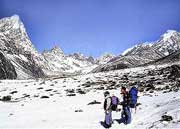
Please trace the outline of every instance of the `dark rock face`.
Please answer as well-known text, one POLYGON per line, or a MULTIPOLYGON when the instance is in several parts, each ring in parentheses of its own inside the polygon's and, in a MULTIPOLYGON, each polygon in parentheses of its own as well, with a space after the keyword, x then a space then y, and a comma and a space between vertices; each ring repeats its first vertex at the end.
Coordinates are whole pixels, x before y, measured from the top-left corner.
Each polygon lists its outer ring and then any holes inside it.
POLYGON ((0 52, 0 79, 16 79, 17 78, 17 74, 14 67, 12 63, 7 59, 6 58, 3 54, 3 53, 0 52))
POLYGON ((18 62, 18 63, 22 65, 20 66, 23 66, 25 74, 26 73, 27 73, 33 77, 38 78, 46 76, 45 75, 43 71, 35 62, 32 58, 28 58, 28 62, 23 61, 25 60, 20 60, 19 58, 15 58, 16 62, 18 62))

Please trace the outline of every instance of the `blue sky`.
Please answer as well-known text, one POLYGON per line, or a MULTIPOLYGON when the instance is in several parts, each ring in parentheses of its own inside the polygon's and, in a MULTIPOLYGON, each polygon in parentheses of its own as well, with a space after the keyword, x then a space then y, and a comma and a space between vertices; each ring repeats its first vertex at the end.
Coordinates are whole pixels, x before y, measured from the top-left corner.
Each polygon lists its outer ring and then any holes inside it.
POLYGON ((10 16, 14 14, 18 14, 23 22, 25 26, 29 36, 31 40, 40 53, 45 49, 51 49, 55 45, 59 45, 63 50, 67 54, 75 52, 80 52, 87 56, 91 55, 96 57, 106 52, 109 52, 118 55, 131 46, 140 43, 148 41, 154 41, 158 39, 166 30, 172 29, 180 31, 180 0, 0 0, 0 18, 10 16))

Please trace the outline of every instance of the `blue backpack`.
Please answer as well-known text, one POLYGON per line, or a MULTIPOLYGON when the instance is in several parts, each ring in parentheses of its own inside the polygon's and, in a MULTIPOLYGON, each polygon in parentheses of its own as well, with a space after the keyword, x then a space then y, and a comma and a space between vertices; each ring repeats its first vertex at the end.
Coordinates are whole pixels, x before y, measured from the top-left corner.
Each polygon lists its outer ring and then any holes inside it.
POLYGON ((136 106, 138 96, 136 95, 138 95, 138 91, 136 87, 134 86, 130 89, 129 93, 130 97, 130 104, 129 104, 131 108, 135 108, 136 106))

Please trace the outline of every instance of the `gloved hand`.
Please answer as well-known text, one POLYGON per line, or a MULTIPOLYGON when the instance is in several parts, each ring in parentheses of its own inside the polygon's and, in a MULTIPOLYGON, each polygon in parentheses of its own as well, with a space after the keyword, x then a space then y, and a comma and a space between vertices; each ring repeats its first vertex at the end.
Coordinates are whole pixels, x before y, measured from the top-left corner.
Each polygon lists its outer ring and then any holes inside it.
POLYGON ((106 110, 105 109, 105 114, 108 114, 110 112, 106 110))

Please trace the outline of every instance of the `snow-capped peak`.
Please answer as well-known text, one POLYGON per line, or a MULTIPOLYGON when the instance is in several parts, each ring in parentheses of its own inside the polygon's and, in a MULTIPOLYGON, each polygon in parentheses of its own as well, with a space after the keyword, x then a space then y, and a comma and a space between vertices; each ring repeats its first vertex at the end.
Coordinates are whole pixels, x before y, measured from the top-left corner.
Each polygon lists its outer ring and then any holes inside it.
MULTIPOLYGON (((15 45, 14 46, 14 48, 18 49, 19 52, 24 53, 30 53, 36 55, 37 55, 37 52, 30 40, 26 32, 26 30, 24 26, 24 25, 20 19, 18 15, 13 15, 13 16, 0 19, 0 33, 4 33, 2 34, 6 35, 6 41, 8 37, 9 41, 11 39, 13 39, 13 44, 8 44, 11 46, 15 45)), ((12 51, 15 51, 15 49, 12 49, 12 51)), ((10 49, 9 47, 8 49, 10 49)))
POLYGON ((62 50, 59 46, 55 46, 55 47, 51 49, 51 52, 55 54, 64 54, 62 50))
POLYGON ((105 64, 113 58, 116 56, 114 55, 109 53, 105 53, 103 54, 98 58, 96 59, 96 63, 99 64, 105 64))
POLYGON ((132 52, 133 51, 139 49, 137 48, 141 48, 152 47, 153 43, 146 42, 138 45, 135 45, 132 47, 125 50, 121 55, 123 56, 127 55, 127 54, 132 52))
POLYGON ((21 21, 19 16, 15 14, 16 15, 10 16, 12 17, 3 18, 2 21, 10 21, 8 22, 12 25, 13 29, 20 29, 18 28, 23 29, 24 32, 25 30, 25 28, 22 22, 21 21))
POLYGON ((12 21, 19 22, 20 20, 19 16, 15 14, 16 15, 11 16, 10 18, 12 21))
POLYGON ((125 56, 128 52, 130 52, 133 48, 137 46, 137 45, 134 46, 125 50, 121 55, 125 56))
POLYGON ((166 33, 165 33, 161 36, 161 40, 162 38, 164 42, 168 41, 169 39, 177 33, 179 33, 177 31, 173 30, 167 30, 166 33))

